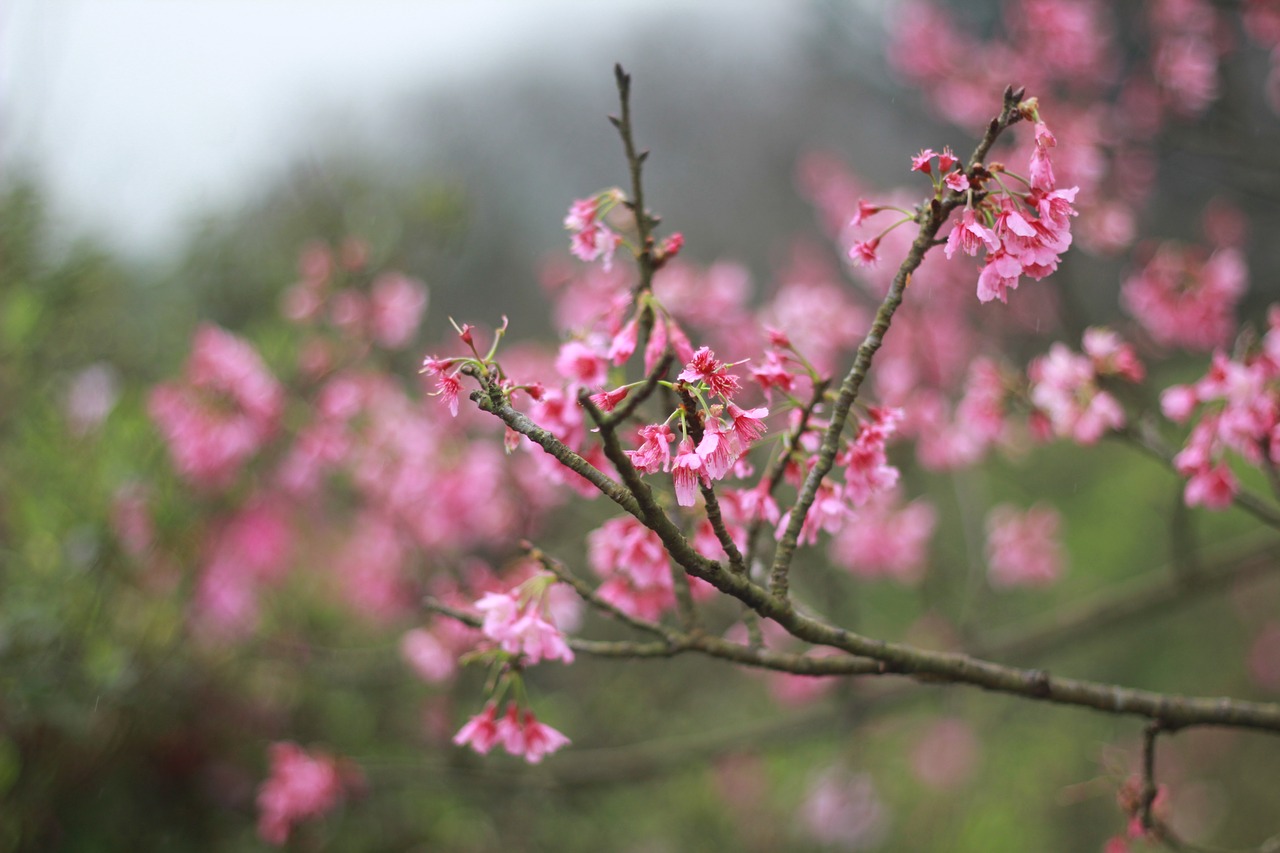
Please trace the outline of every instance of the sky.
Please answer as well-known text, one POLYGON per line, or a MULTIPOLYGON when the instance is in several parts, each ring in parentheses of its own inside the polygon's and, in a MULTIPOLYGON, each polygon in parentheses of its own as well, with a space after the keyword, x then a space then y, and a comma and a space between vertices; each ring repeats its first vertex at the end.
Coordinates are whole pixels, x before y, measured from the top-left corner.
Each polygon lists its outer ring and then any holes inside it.
POLYGON ((159 251, 197 213, 229 205, 317 144, 309 135, 335 114, 370 145, 391 128, 394 108, 414 92, 477 77, 514 59, 542 56, 549 62, 571 61, 576 48, 622 38, 632 25, 667 17, 687 28, 732 22, 767 39, 781 5, 766 2, 743 16, 740 3, 710 2, 695 6, 676 0, 576 0, 452 0, 340 2, 269 0, 10 0, 0 7, 0 168, 31 167, 53 195, 55 215, 70 229, 84 229, 132 254, 159 251))

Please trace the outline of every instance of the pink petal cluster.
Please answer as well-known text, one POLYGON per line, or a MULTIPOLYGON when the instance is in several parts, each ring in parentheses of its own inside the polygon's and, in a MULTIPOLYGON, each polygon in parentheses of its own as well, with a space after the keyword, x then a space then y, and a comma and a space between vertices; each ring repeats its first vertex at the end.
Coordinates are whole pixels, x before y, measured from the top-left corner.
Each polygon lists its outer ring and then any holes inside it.
POLYGON ((322 816, 336 807, 351 784, 353 775, 358 776, 358 771, 340 768, 338 761, 325 753, 309 753, 292 742, 277 742, 270 746, 270 773, 257 792, 257 806, 259 811, 258 834, 265 842, 278 846, 285 844, 294 825, 302 821, 322 816))
POLYGON ((869 407, 867 418, 860 425, 856 438, 837 455, 836 464, 844 468, 845 488, 843 494, 852 507, 861 507, 876 495, 882 493, 896 485, 899 478, 899 469, 888 464, 885 446, 888 439, 895 432, 903 414, 901 410, 869 407))
POLYGON ((1195 350, 1208 350, 1226 343, 1233 331, 1235 308, 1247 287, 1247 271, 1242 253, 1236 248, 1223 248, 1206 257, 1205 251, 1166 242, 1159 246, 1143 268, 1129 277, 1121 288, 1121 304, 1159 344, 1195 350))
POLYGON ((1030 192, 1020 198, 1005 194, 989 196, 976 207, 967 205, 948 236, 945 253, 949 259, 957 250, 971 256, 985 251, 986 258, 978 279, 977 292, 981 303, 997 299, 1006 303, 1008 291, 1016 289, 1023 274, 1038 281, 1056 270, 1061 256, 1071 246, 1070 217, 1077 215, 1073 205, 1079 187, 1058 190, 1049 152, 1057 140, 1042 122, 1036 122, 1035 141, 1030 166, 1030 192))
POLYGON ((587 534, 588 564, 604 580, 597 592, 601 598, 628 614, 644 619, 655 620, 675 604, 671 567, 666 550, 657 534, 642 525, 638 520, 628 516, 607 521, 599 528, 587 534))
POLYGON ((574 662, 574 655, 562 633, 544 617, 537 602, 522 603, 511 593, 487 593, 474 604, 483 616, 482 633, 508 654, 520 656, 526 664, 536 664, 543 660, 560 660, 567 664, 574 662))
POLYGON ((986 520, 988 577, 993 587, 1044 586, 1054 583, 1063 573, 1065 561, 1058 538, 1060 518, 1056 511, 1046 506, 1036 506, 1023 512, 1009 505, 1000 505, 991 510, 986 520))
POLYGON ((611 230, 600 218, 607 209, 621 199, 621 191, 611 190, 593 197, 574 201, 564 221, 565 228, 571 232, 570 252, 586 263, 601 259, 604 270, 609 271, 612 265, 612 254, 621 243, 622 237, 611 230))
POLYGON ((191 608, 191 618, 198 634, 203 641, 226 641, 245 637, 257 627, 261 589, 281 582, 290 566, 295 547, 296 532, 281 500, 265 498, 243 507, 214 528, 206 541, 207 553, 196 586, 191 608))
POLYGON ((1230 449, 1250 465, 1276 464, 1280 459, 1280 306, 1269 308, 1269 328, 1259 348, 1235 359, 1217 351, 1213 356, 1209 372, 1194 384, 1167 388, 1161 395, 1161 409, 1172 421, 1185 422, 1201 407, 1201 414, 1184 447, 1174 460, 1175 467, 1188 481, 1184 497, 1188 505, 1222 509, 1230 505, 1239 489, 1238 481, 1225 459, 1225 452, 1230 449))
POLYGON ((200 486, 226 488, 244 463, 276 433, 283 410, 283 391, 250 343, 216 326, 206 324, 198 327, 182 381, 158 385, 149 396, 149 414, 167 443, 177 472, 200 486))
POLYGON ((1063 344, 1054 342, 1047 355, 1036 359, 1028 366, 1028 376, 1031 382, 1030 399, 1038 414, 1046 418, 1053 433, 1084 445, 1094 444, 1108 431, 1122 428, 1126 422, 1124 411, 1118 400, 1099 386, 1099 377, 1118 376, 1135 382, 1144 376, 1143 367, 1130 347, 1109 330, 1091 329, 1085 333, 1085 355, 1075 353, 1063 344))
POLYGON ((890 493, 873 500, 853 513, 843 528, 833 537, 830 549, 831 559, 835 564, 847 568, 853 575, 866 579, 887 578, 903 584, 916 584, 922 579, 928 555, 928 546, 936 525, 937 515, 932 506, 921 500, 900 506, 894 494, 890 493))
POLYGON ((538 764, 546 756, 569 744, 570 740, 559 731, 538 721, 532 710, 526 710, 522 717, 516 702, 509 703, 505 714, 498 719, 496 702, 488 702, 481 713, 471 718, 456 734, 452 742, 459 746, 468 745, 479 754, 486 754, 496 745, 501 745, 508 754, 524 758, 529 764, 538 764))
POLYGON ((701 347, 694 353, 678 377, 680 381, 694 383, 704 383, 710 392, 727 401, 741 388, 740 380, 734 375, 727 372, 727 366, 715 357, 714 353, 707 347, 701 347))

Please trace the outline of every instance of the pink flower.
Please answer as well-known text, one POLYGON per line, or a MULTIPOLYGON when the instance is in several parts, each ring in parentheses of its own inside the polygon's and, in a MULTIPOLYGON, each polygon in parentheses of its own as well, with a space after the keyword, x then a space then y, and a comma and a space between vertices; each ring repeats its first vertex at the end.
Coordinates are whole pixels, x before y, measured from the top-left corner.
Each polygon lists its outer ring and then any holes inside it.
POLYGON ((344 792, 343 778, 334 759, 324 754, 311 755, 295 744, 288 742, 277 742, 270 746, 270 775, 258 789, 257 802, 259 812, 258 833, 266 842, 279 846, 286 843, 292 827, 300 821, 321 816, 335 807, 344 792))
POLYGON ((877 254, 880 238, 876 238, 866 241, 856 242, 849 251, 849 257, 856 265, 871 267, 876 265, 879 259, 877 254))
POLYGON ((585 342, 578 340, 565 342, 561 347, 555 363, 555 369, 563 377, 576 384, 593 388, 601 387, 607 382, 609 362, 607 356, 585 342))
POLYGON ((687 507, 695 505, 699 483, 708 487, 712 484, 704 459, 695 449, 691 438, 686 437, 681 443, 674 461, 672 470, 674 486, 678 505, 687 507))
POLYGON ((488 702, 481 713, 470 718, 457 733, 453 739, 454 744, 459 746, 468 745, 477 752, 481 754, 487 754, 500 740, 498 725, 495 719, 497 710, 495 702, 488 702))
POLYGON ((679 381, 692 382, 703 381, 713 393, 728 401, 741 387, 739 380, 735 375, 727 373, 724 363, 715 358, 714 352, 707 347, 701 347, 694 353, 678 377, 679 381))
POLYGON ((1221 249, 1205 259, 1203 251, 1166 243, 1159 247, 1144 268, 1128 278, 1122 286, 1121 302, 1126 311, 1146 329, 1158 343, 1198 350, 1208 350, 1225 343, 1233 333, 1235 307, 1247 287, 1247 272, 1242 254, 1236 249, 1221 249))
POLYGON ((540 763, 543 758, 570 743, 569 739, 559 731, 538 721, 531 709, 525 712, 523 731, 524 755, 527 762, 534 764, 540 763))
POLYGON ((639 448, 633 451, 625 451, 634 466, 642 473, 654 473, 660 470, 665 472, 670 470, 671 461, 669 444, 674 440, 674 434, 665 423, 645 426, 640 429, 639 434, 642 442, 639 448))
POLYGON ((226 487, 248 458, 258 451, 277 430, 284 403, 283 391, 251 344, 213 325, 203 325, 197 330, 183 382, 158 385, 149 398, 149 414, 166 441, 179 474, 200 486, 226 487))
POLYGON ((936 524, 936 511, 922 500, 898 507, 892 494, 872 501, 853 513, 842 530, 833 537, 830 552, 833 563, 846 568, 855 575, 867 579, 886 578, 905 584, 916 584, 923 577, 930 539, 936 524))
POLYGON ((399 273, 383 273, 372 282, 370 298, 370 327, 374 340, 381 346, 388 349, 399 349, 407 345, 417 329, 428 300, 427 290, 422 284, 399 273))
POLYGON ((930 147, 922 150, 911 158, 911 170, 921 172, 927 174, 931 174, 931 158, 938 156, 930 147))
POLYGON ((865 774, 852 774, 833 767, 812 778, 798 815, 809 834, 820 842, 847 850, 873 849, 882 842, 888 829, 888 812, 876 792, 871 777, 865 774))
POLYGON ((985 225, 978 212, 972 208, 965 208, 958 223, 954 225, 947 241, 944 251, 947 258, 951 258, 957 249, 970 256, 975 256, 983 247, 989 252, 995 252, 1000 244, 995 232, 985 225))
POLYGON ((604 412, 612 412, 617 406, 629 393, 629 388, 624 386, 612 391, 601 392, 596 394, 590 395, 591 402, 604 412))
POLYGON ((992 509, 987 518, 987 543, 988 577, 993 586, 999 588, 1018 586, 1041 586, 1051 584, 1059 578, 1063 572, 1064 560, 1057 537, 1060 524, 1059 514, 1048 506, 1038 506, 1022 512, 1009 505, 1001 505, 992 509))
POLYGON ((743 410, 730 401, 726 407, 732 420, 732 432, 735 439, 744 451, 768 430, 762 419, 768 416, 769 412, 768 407, 760 407, 747 410, 743 410))
POLYGON ((1056 434, 1086 445, 1096 443, 1108 430, 1122 428, 1126 422, 1122 407, 1111 394, 1098 388, 1093 364, 1088 357, 1073 353, 1062 343, 1054 343, 1047 355, 1034 360, 1028 368, 1028 375, 1031 381, 1031 402, 1047 416, 1056 434))
POLYGON ((850 227, 856 227, 860 225, 869 217, 881 212, 884 208, 878 205, 875 205, 863 199, 859 199, 857 211, 849 223, 850 227))
POLYGON ((970 183, 966 175, 961 171, 956 171, 948 174, 944 181, 945 185, 950 189, 958 193, 966 191, 970 188, 970 183))
POLYGON ((567 664, 574 662, 574 655, 560 631, 542 617, 534 603, 522 606, 512 594, 489 592, 476 602, 475 606, 484 616, 481 632, 508 654, 521 655, 526 663, 531 665, 546 660, 560 660, 567 664))
POLYGON ((1002 249, 988 255, 978 279, 977 294, 980 302, 986 303, 996 299, 1008 303, 1007 291, 1016 289, 1024 267, 1018 259, 1002 249))
POLYGON ((959 162, 959 159, 948 145, 942 153, 938 154, 939 168, 940 173, 945 174, 951 172, 952 168, 959 162))
POLYGON ((435 635, 426 629, 419 628, 407 631, 400 642, 400 652, 402 657, 421 678, 429 683, 438 683, 448 681, 456 671, 456 656, 435 635))
POLYGON ((797 379, 794 373, 785 364, 782 357, 775 350, 770 350, 765 353, 765 361, 763 365, 750 368, 751 378, 755 380, 767 394, 772 388, 777 388, 786 393, 790 393, 795 390, 797 379))

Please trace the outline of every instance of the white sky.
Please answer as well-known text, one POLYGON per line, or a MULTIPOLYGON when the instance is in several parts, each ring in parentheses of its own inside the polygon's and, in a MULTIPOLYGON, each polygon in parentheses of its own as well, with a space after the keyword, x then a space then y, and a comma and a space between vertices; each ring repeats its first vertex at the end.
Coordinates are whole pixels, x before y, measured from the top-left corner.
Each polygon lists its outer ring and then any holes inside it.
POLYGON ((347 115, 366 138, 390 122, 389 110, 415 90, 445 84, 522 54, 571 52, 575 45, 618 36, 639 18, 667 16, 687 27, 691 17, 744 16, 741 3, 716 2, 690 5, 688 0, 445 0, 340 2, 277 0, 0 0, 0 156, 3 164, 35 164, 60 213, 73 228, 85 227, 132 251, 159 249, 191 213, 234 201, 256 179, 276 173, 307 146, 306 134, 316 116, 347 115))

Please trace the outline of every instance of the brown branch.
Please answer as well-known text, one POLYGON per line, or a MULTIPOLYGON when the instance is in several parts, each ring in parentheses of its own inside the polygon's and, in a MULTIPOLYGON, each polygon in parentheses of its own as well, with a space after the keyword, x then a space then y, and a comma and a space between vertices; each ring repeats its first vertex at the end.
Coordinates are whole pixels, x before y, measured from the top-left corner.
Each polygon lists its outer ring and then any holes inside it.
POLYGON ((626 203, 635 216, 638 243, 636 256, 640 271, 640 279, 634 291, 637 296, 652 289, 652 279, 657 267, 653 253, 653 242, 652 229, 659 221, 645 210, 642 180, 642 166, 648 155, 648 151, 637 151, 634 141, 630 105, 630 92, 631 76, 625 72, 620 64, 616 64, 614 69, 620 104, 620 115, 608 117, 618 131, 624 146, 632 186, 631 197, 626 203))
MULTIPOLYGON (((785 598, 788 593, 790 567, 806 517, 816 498, 819 487, 832 468, 847 419, 876 353, 882 344, 895 312, 901 303, 911 276, 934 245, 937 234, 953 209, 961 204, 963 196, 950 191, 943 199, 935 198, 917 214, 919 230, 906 257, 901 264, 847 375, 842 382, 822 444, 791 513, 787 528, 776 549, 770 575, 770 590, 776 597, 785 598)), ((1004 105, 999 116, 992 121, 969 161, 970 173, 980 165, 998 136, 1009 126, 1022 118, 1018 105, 1023 93, 1010 87, 1004 92, 1004 105)))

